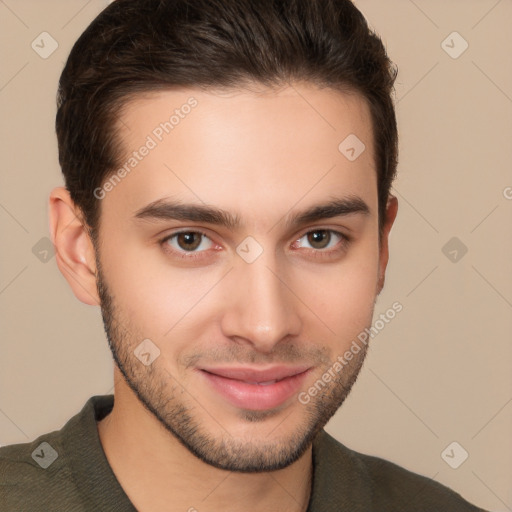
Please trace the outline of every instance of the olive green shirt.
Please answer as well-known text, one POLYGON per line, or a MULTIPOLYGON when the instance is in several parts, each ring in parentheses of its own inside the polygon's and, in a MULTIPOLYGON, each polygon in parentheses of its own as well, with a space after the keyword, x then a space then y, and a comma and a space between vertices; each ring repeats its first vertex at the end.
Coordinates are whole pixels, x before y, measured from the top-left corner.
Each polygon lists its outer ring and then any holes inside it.
MULTIPOLYGON (((69 420, 61 430, 42 435, 32 442, 0 447, 0 512, 46 512, 55 511, 78 512, 136 511, 109 465, 101 445, 96 424, 112 410, 114 395, 92 396, 80 412, 69 420)), ((453 491, 430 479, 415 474, 390 462, 350 450, 322 430, 313 441, 313 482, 308 512, 401 512, 441 512, 475 512, 483 510, 470 504, 453 491)))

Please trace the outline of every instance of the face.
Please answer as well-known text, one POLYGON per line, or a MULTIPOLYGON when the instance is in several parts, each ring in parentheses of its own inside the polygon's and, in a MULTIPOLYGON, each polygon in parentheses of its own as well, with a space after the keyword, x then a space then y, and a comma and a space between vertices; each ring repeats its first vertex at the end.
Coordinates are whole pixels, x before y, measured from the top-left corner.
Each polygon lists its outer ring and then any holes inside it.
POLYGON ((360 97, 299 84, 279 90, 204 92, 192 89, 154 93, 129 103, 121 115, 120 131, 127 167, 97 193, 102 199, 97 260, 99 293, 106 332, 116 362, 132 390, 168 431, 204 462, 231 471, 253 472, 280 469, 297 460, 344 400, 357 377, 366 352, 364 348, 333 372, 334 362, 347 351, 360 332, 370 326, 379 283, 379 255, 377 185, 369 108, 360 97), (357 158, 339 146, 352 133, 366 146, 357 158))

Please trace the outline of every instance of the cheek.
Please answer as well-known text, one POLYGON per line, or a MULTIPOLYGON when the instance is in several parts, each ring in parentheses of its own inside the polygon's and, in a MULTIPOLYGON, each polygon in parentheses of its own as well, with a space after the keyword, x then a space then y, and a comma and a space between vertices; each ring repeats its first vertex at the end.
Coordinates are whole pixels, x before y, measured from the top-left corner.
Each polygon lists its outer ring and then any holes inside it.
POLYGON ((175 342, 176 333, 191 321, 204 314, 210 303, 209 292, 223 275, 220 269, 178 268, 165 261, 165 254, 159 254, 156 248, 149 250, 124 242, 125 249, 121 252, 115 248, 117 244, 112 244, 104 249, 103 267, 109 290, 114 296, 114 300, 119 318, 131 326, 131 330, 148 338, 164 342, 171 339, 175 342))
POLYGON ((166 319, 162 312, 161 305, 173 299, 174 292, 172 287, 163 276, 159 276, 153 260, 136 247, 131 245, 124 240, 118 240, 111 236, 109 243, 105 243, 102 249, 102 267, 110 292, 113 296, 117 318, 130 326, 131 330, 151 339, 161 336, 166 324, 170 322, 172 318, 166 319))
POLYGON ((371 323, 376 294, 376 289, 378 277, 378 251, 370 244, 366 244, 353 252, 342 262, 323 268, 320 273, 311 274, 301 273, 301 291, 299 296, 306 298, 305 302, 317 316, 319 320, 326 324, 335 334, 335 338, 344 345, 355 337, 371 323))

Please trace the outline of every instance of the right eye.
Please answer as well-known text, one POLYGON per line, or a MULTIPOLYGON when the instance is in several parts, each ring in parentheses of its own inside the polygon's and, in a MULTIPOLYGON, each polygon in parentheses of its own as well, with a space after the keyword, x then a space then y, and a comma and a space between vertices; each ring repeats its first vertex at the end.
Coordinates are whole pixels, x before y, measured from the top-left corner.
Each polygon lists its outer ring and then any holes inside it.
POLYGON ((192 254, 204 252, 212 247, 213 243, 206 234, 202 232, 189 230, 183 230, 167 236, 159 242, 164 246, 164 250, 169 251, 169 247, 171 248, 171 252, 176 252, 180 257, 187 258, 196 256, 187 256, 187 252, 192 254))

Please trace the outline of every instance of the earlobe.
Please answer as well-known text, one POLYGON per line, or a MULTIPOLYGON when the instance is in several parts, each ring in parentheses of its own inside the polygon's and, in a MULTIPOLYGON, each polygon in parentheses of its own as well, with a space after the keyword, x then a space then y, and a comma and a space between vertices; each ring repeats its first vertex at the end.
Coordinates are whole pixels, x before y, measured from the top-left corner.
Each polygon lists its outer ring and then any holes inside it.
POLYGON ((398 209, 398 201, 396 197, 390 194, 388 198, 386 209, 386 214, 380 246, 379 263, 379 276, 377 286, 377 295, 380 294, 384 286, 386 269, 389 258, 389 234, 397 215, 398 209))
POLYGON ((99 305, 100 301, 98 296, 96 282, 96 264, 94 247, 88 233, 78 207, 73 202, 67 190, 63 187, 58 187, 52 190, 49 200, 49 225, 52 242, 55 247, 57 264, 61 272, 68 282, 77 298, 83 303, 91 305, 99 305))

